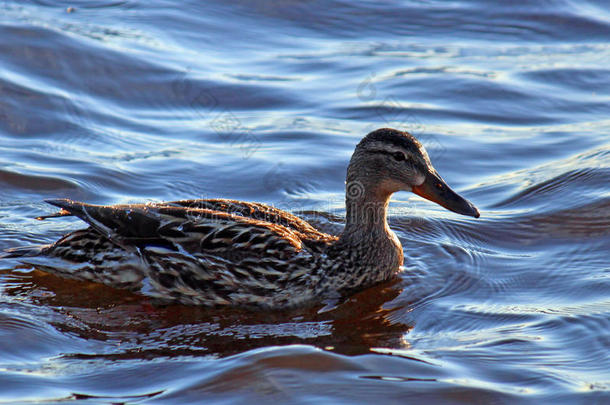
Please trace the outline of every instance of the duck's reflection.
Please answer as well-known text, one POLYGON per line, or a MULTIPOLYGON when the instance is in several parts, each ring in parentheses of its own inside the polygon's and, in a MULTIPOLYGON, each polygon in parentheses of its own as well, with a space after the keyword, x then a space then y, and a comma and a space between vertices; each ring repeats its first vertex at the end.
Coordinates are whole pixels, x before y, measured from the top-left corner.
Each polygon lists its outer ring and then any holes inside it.
POLYGON ((100 356, 120 359, 164 356, 207 355, 222 357, 261 347, 294 344, 307 344, 342 354, 353 355, 368 353, 374 347, 404 348, 407 344, 403 336, 413 327, 394 319, 390 320, 390 314, 401 308, 395 300, 401 293, 400 281, 393 281, 367 289, 347 298, 328 311, 324 305, 287 311, 253 311, 233 309, 216 309, 179 305, 159 305, 144 297, 97 284, 64 279, 38 271, 16 275, 21 281, 5 284, 4 294, 44 306, 61 317, 54 316, 53 326, 62 332, 69 332, 85 339, 96 339, 117 347, 100 356))

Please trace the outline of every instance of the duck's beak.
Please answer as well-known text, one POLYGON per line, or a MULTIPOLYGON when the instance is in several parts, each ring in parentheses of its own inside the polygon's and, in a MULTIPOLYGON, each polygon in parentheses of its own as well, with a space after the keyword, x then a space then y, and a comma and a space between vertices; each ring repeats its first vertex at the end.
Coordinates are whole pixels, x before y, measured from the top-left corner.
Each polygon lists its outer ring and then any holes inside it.
POLYGON ((479 218, 480 214, 477 208, 471 203, 452 190, 436 172, 433 170, 426 175, 426 179, 421 185, 412 187, 412 191, 416 194, 422 197, 434 202, 451 211, 461 214, 479 218))

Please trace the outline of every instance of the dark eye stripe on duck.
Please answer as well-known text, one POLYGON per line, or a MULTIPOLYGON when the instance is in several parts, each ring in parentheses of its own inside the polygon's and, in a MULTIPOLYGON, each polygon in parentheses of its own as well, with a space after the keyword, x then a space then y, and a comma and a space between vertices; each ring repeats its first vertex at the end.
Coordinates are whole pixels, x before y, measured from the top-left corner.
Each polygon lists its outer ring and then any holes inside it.
POLYGON ((399 161, 403 161, 407 159, 407 158, 404 153, 398 151, 394 151, 380 150, 374 149, 376 150, 369 150, 370 153, 380 153, 392 156, 395 160, 399 161))

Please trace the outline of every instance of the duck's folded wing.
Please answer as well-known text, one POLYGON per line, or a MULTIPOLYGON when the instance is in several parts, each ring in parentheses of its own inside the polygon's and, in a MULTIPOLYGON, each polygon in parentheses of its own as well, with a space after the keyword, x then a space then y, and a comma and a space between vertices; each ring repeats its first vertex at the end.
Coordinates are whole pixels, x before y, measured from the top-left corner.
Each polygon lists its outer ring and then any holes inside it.
MULTIPOLYGON (((281 225, 296 231, 302 239, 313 240, 325 240, 330 236, 319 231, 306 221, 299 217, 290 213, 265 204, 225 199, 195 199, 132 205, 101 206, 86 204, 65 199, 47 200, 47 202, 62 209, 57 213, 36 217, 41 220, 58 217, 75 215, 89 223, 87 213, 93 206, 98 212, 97 216, 112 218, 116 213, 117 209, 167 208, 178 207, 190 210, 197 210, 201 209, 215 211, 281 225), (97 206, 105 208, 104 213, 98 210, 97 206), (83 215, 78 215, 79 211, 83 215)), ((142 221, 148 224, 150 221, 142 221)))
POLYGON ((74 215, 81 219, 93 227, 96 231, 110 239, 117 242, 127 238, 150 237, 156 236, 161 225, 163 219, 157 214, 155 210, 149 211, 146 205, 124 205, 106 206, 89 204, 66 199, 56 199, 54 200, 44 200, 50 204, 58 207, 62 210, 55 216, 61 216, 74 215))
POLYGON ((89 224, 92 228, 113 242, 125 248, 131 247, 162 246, 177 251, 184 251, 190 253, 214 253, 220 256, 230 255, 253 256, 273 255, 278 258, 293 254, 302 249, 302 242, 297 232, 282 225, 240 216, 221 211, 201 208, 187 208, 182 206, 149 204, 102 206, 62 199, 46 201, 78 217, 89 224))
POLYGON ((159 204, 160 205, 170 205, 188 208, 208 209, 215 211, 219 211, 254 219, 277 224, 290 228, 300 233, 302 237, 316 239, 329 236, 319 231, 306 221, 299 217, 288 212, 265 204, 235 200, 223 199, 192 199, 186 200, 173 201, 159 204))

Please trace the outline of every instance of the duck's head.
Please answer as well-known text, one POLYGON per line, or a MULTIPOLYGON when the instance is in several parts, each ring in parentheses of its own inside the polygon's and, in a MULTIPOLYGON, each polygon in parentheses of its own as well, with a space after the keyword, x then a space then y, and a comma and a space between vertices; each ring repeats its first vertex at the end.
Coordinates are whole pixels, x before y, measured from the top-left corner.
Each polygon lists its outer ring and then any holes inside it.
POLYGON ((478 218, 480 214, 475 206, 452 190, 436 171, 432 165, 423 145, 413 136, 409 133, 387 128, 383 128, 372 132, 362 139, 357 146, 349 164, 347 176, 347 198, 360 193, 364 199, 373 200, 386 200, 396 191, 411 191, 418 195, 436 203, 453 212, 478 218))

